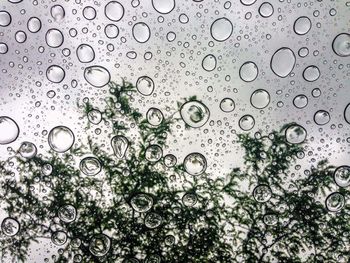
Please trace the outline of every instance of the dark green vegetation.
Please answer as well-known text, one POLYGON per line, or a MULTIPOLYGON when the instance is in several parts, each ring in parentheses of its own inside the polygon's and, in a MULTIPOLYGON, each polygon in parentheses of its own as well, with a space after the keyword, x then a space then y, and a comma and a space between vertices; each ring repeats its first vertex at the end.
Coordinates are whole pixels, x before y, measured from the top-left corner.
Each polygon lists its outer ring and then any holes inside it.
MULTIPOLYGON (((3 262, 27 261, 29 244, 49 238, 57 245, 58 255, 53 259, 57 262, 306 262, 349 262, 350 211, 347 205, 341 206, 338 212, 327 211, 325 199, 331 192, 338 191, 341 197, 349 196, 347 188, 337 188, 333 178, 334 168, 325 161, 305 171, 296 166, 299 158, 304 158, 302 145, 289 144, 285 138, 284 132, 287 126, 266 136, 261 135, 239 134, 237 141, 244 149, 245 166, 234 170, 223 179, 204 173, 195 177, 186 173, 183 164, 167 165, 164 156, 160 158, 167 145, 167 139, 179 119, 172 117, 164 118, 159 126, 151 126, 148 121, 131 103, 135 88, 130 83, 124 82, 120 85, 110 82, 110 93, 106 100, 106 106, 99 110, 102 115, 102 125, 108 128, 110 141, 101 143, 97 135, 89 137, 86 144, 77 144, 63 155, 52 151, 44 156, 40 155, 30 159, 23 158, 17 153, 10 159, 1 163, 1 195, 2 205, 9 216, 19 222, 20 231, 11 237, 2 230, 0 242, 3 262), (91 162, 86 165, 94 175, 87 175, 81 162, 85 157, 92 157, 91 162)), ((85 118, 95 108, 88 100, 81 107, 85 118)), ((87 129, 92 129, 94 125, 89 123, 87 129)))

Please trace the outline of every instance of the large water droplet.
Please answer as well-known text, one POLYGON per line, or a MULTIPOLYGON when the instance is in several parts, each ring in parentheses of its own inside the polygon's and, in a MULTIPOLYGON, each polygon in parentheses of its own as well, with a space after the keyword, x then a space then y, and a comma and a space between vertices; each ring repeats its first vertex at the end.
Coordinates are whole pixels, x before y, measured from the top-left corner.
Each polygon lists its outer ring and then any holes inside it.
POLYGON ((95 65, 96 66, 92 66, 85 68, 84 73, 84 77, 87 82, 91 85, 98 88, 102 87, 106 85, 110 82, 110 78, 111 78, 109 71, 105 68, 101 66, 95 65))
POLYGON ((261 4, 259 8, 259 12, 261 16, 265 18, 269 17, 273 14, 274 10, 273 6, 268 2, 265 2, 261 4))
POLYGON ((279 49, 272 55, 270 66, 272 71, 278 76, 282 78, 286 77, 290 74, 293 69, 295 65, 296 59, 294 52, 291 49, 284 47, 279 49))
POLYGON ((258 68, 256 64, 254 62, 248 61, 249 62, 245 62, 240 68, 239 73, 241 79, 246 82, 250 82, 255 80, 257 78, 258 74, 258 68))
POLYGON ((4 235, 9 236, 11 237, 16 235, 19 231, 20 230, 20 226, 19 222, 15 219, 11 217, 8 217, 4 219, 1 224, 1 229, 4 235))
POLYGON ((106 255, 109 251, 111 246, 111 242, 109 237, 103 234, 97 234, 99 235, 95 235, 90 241, 89 248, 90 253, 95 256, 97 257, 101 257, 106 255))
POLYGON ((139 193, 131 198, 130 203, 130 204, 135 211, 141 213, 147 212, 148 211, 152 208, 153 204, 153 199, 150 195, 142 193, 139 193))
POLYGON ((235 109, 235 105, 234 101, 230 98, 225 98, 221 100, 220 105, 220 109, 224 112, 231 112, 235 109))
POLYGON ((60 246, 64 245, 67 241, 67 234, 63 231, 57 231, 53 233, 52 232, 51 239, 51 240, 55 245, 60 246))
POLYGON ((46 72, 46 76, 48 80, 54 83, 58 83, 62 82, 65 77, 65 72, 63 68, 57 65, 53 65, 49 67, 48 68, 46 72))
POLYGON ((134 25, 132 30, 133 36, 137 42, 142 43, 144 43, 148 41, 151 35, 150 29, 148 25, 146 23, 140 22, 134 25))
POLYGON ((305 141, 307 134, 306 130, 301 126, 296 124, 293 124, 286 129, 285 135, 287 142, 291 143, 292 144, 299 144, 305 141))
POLYGON ((217 61, 215 56, 211 54, 210 54, 206 56, 205 56, 202 61, 202 65, 203 69, 205 69, 207 71, 211 71, 215 69, 217 64, 217 61))
POLYGON ((267 107, 270 102, 270 95, 267 91, 262 89, 255 90, 252 94, 250 99, 252 106, 258 109, 262 109, 266 107, 267 107))
POLYGON ((35 33, 39 31, 40 31, 42 24, 41 25, 41 20, 39 18, 35 17, 31 17, 28 21, 27 23, 27 27, 28 29, 31 33, 35 33))
POLYGON ((295 107, 300 109, 306 107, 308 103, 308 99, 306 95, 301 94, 299 95, 298 95, 293 99, 293 103, 295 107))
POLYGON ((350 34, 346 33, 341 33, 334 38, 332 45, 333 51, 339 56, 345 57, 346 56, 350 56, 350 34))
POLYGON ((231 35, 233 30, 233 27, 231 21, 226 18, 223 17, 216 20, 212 23, 210 30, 212 37, 217 41, 224 41, 228 39, 231 35))
POLYGON ((344 195, 338 192, 335 192, 331 194, 326 198, 326 205, 327 209, 331 212, 337 212, 341 210, 344 206, 345 204, 345 200, 344 195))
POLYGON ((304 35, 308 33, 311 28, 311 21, 308 17, 304 16, 297 18, 294 24, 294 30, 296 34, 300 35, 304 35))
POLYGON ((3 144, 8 144, 16 140, 19 134, 19 128, 17 124, 14 120, 9 117, 5 116, 1 116, 0 119, 0 144, 5 145, 3 144))
POLYGON ((155 108, 150 108, 147 112, 146 116, 149 123, 154 126, 157 126, 161 124, 164 118, 163 114, 159 109, 155 108))
POLYGON ((256 186, 253 191, 253 196, 256 201, 262 203, 266 202, 271 198, 272 194, 272 192, 269 186, 267 185, 262 184, 257 186, 256 186))
POLYGON ((146 215, 144 222, 146 227, 152 229, 156 228, 160 226, 162 222, 162 218, 159 214, 152 212, 146 215))
POLYGON ((330 120, 330 115, 327 111, 323 110, 321 110, 317 111, 314 115, 314 119, 315 123, 319 125, 323 125, 327 124, 330 120))
POLYGON ((158 145, 151 145, 147 147, 145 154, 145 158, 150 162, 155 162, 159 161, 162 158, 163 154, 162 148, 158 145))
POLYGON ((37 153, 37 149, 35 145, 36 144, 34 144, 30 142, 22 142, 21 147, 20 145, 19 151, 20 155, 24 158, 30 159, 35 157, 37 153))
POLYGON ((128 140, 125 136, 121 135, 116 135, 118 136, 114 136, 111 140, 111 145, 115 155, 117 156, 117 158, 121 159, 124 157, 127 150, 129 146, 129 144, 128 140))
POLYGON ((46 34, 45 36, 46 42, 49 47, 56 48, 62 45, 64 41, 64 39, 63 35, 60 30, 56 29, 49 29, 46 34))
POLYGON ((196 153, 191 153, 186 156, 183 163, 185 171, 190 174, 195 176, 203 174, 206 170, 207 166, 207 161, 205 157, 205 156, 200 153, 194 152, 196 153))
POLYGON ((93 176, 99 173, 101 170, 102 169, 100 161, 97 158, 93 157, 87 157, 82 160, 81 161, 79 166, 81 171, 86 175, 91 176, 93 176))
POLYGON ((117 21, 121 20, 124 15, 124 8, 122 4, 116 1, 111 1, 105 5, 105 13, 106 17, 112 21, 118 22, 117 21))
POLYGON ((320 76, 320 72, 317 66, 312 65, 305 68, 305 70, 303 72, 303 76, 306 81, 311 82, 316 81, 320 76))
POLYGON ((209 109, 202 103, 198 101, 189 101, 185 103, 184 103, 181 108, 180 110, 180 114, 184 122, 188 125, 193 128, 197 128, 201 127, 209 120, 210 114, 209 109))
POLYGON ((63 20, 65 16, 65 9, 60 5, 54 5, 53 7, 52 5, 50 12, 53 19, 57 22, 59 22, 63 20))
POLYGON ((350 184, 350 166, 340 166, 335 170, 334 175, 334 180, 336 184, 340 187, 348 187, 350 184))
POLYGON ((344 114, 344 118, 347 123, 350 124, 350 103, 345 107, 344 114))
POLYGON ((255 120, 253 116, 249 115, 245 115, 241 117, 239 121, 239 126, 242 130, 247 131, 251 130, 255 125, 255 120))
POLYGON ((152 0, 152 4, 155 10, 160 13, 163 14, 167 14, 171 12, 175 7, 175 0, 152 0))
POLYGON ((68 205, 61 206, 58 210, 57 215, 62 222, 66 223, 70 223, 74 221, 75 221, 77 214, 76 208, 72 205, 68 204, 68 205))
POLYGON ((78 58, 80 62, 84 63, 88 63, 94 60, 95 56, 95 53, 93 48, 89 45, 85 44, 82 44, 78 46, 76 53, 78 58))
POLYGON ((146 76, 143 76, 139 77, 136 83, 136 87, 137 89, 142 95, 147 96, 151 95, 153 93, 154 89, 155 86, 153 81, 150 77, 146 76))
POLYGON ((51 148, 55 151, 61 153, 68 151, 72 146, 74 144, 75 138, 74 134, 73 133, 68 127, 64 126, 57 126, 50 131, 48 138, 48 142, 51 148))
POLYGON ((0 26, 5 27, 9 25, 11 23, 12 19, 10 13, 9 13, 6 11, 0 11, 0 26))

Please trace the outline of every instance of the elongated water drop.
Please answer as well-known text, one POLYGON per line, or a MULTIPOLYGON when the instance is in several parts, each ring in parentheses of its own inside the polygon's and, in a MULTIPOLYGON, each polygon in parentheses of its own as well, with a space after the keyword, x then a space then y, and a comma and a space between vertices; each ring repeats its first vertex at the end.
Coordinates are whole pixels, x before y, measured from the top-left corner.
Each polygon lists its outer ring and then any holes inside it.
POLYGON ((128 139, 125 136, 119 135, 115 136, 114 136, 111 141, 111 145, 113 149, 115 155, 120 159, 122 159, 124 156, 129 145, 128 139))

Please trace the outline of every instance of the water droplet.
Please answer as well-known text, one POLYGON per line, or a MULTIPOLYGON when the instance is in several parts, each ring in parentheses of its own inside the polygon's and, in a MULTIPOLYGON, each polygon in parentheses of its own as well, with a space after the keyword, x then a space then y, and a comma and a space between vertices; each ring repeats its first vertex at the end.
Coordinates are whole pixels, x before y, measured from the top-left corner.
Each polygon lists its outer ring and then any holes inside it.
POLYGON ((167 37, 166 35, 168 41, 171 42, 175 40, 176 38, 176 33, 175 33, 171 31, 167 33, 167 37))
POLYGON ((297 124, 293 124, 286 129, 285 136, 288 143, 295 144, 299 144, 304 142, 306 138, 307 134, 306 130, 301 126, 297 124))
POLYGON ((221 100, 220 105, 220 109, 224 112, 232 112, 235 108, 235 104, 233 100, 229 98, 225 98, 221 100))
POLYGON ((11 14, 6 11, 2 10, 1 12, 0 10, 0 26, 5 27, 9 25, 11 23, 12 19, 11 14))
POLYGON ((0 145, 8 144, 11 143, 16 140, 19 134, 19 128, 17 124, 12 118, 5 116, 1 116, 0 119, 0 145))
POLYGON ((186 156, 183 163, 185 171, 189 174, 195 176, 203 174, 206 170, 207 166, 207 161, 205 157, 205 156, 200 153, 194 152, 195 153, 191 153, 186 156))
POLYGON ((102 120, 102 115, 100 111, 96 109, 93 109, 89 111, 87 115, 89 122, 95 125, 99 124, 102 120))
POLYGON ((26 33, 23 31, 17 31, 15 35, 15 40, 19 43, 24 43, 26 41, 27 37, 26 33))
POLYGON ((67 234, 63 231, 57 231, 53 233, 52 232, 51 239, 51 240, 55 245, 60 246, 64 245, 67 241, 67 234))
POLYGON ((292 71, 295 65, 296 59, 294 52, 291 49, 284 47, 279 49, 272 55, 270 66, 272 71, 278 76, 282 78, 284 78, 288 76, 292 71))
POLYGON ((164 157, 163 161, 165 166, 168 167, 174 167, 176 165, 177 161, 176 155, 175 157, 173 154, 168 154, 165 156, 164 157))
POLYGON ((334 175, 334 180, 336 184, 340 187, 348 187, 350 184, 350 166, 340 166, 335 170, 334 175))
POLYGON ((262 203, 267 202, 272 196, 272 192, 269 186, 267 185, 261 184, 257 186, 256 186, 253 191, 253 196, 256 201, 262 203))
POLYGON ((209 71, 209 72, 214 70, 216 68, 217 62, 216 57, 214 55, 210 54, 206 56, 205 56, 202 61, 202 66, 204 70, 209 71))
POLYGON ((35 144, 34 144, 30 142, 25 142, 27 141, 23 142, 22 143, 19 149, 19 151, 20 155, 24 158, 30 159, 36 156, 37 152, 37 148, 36 148, 35 144))
POLYGON ((302 17, 297 18, 295 22, 294 23, 294 30, 296 34, 300 35, 304 35, 308 33, 311 28, 311 21, 308 17, 304 16, 300 16, 302 17))
POLYGON ((78 46, 76 53, 78 58, 80 62, 84 63, 88 63, 94 60, 95 56, 95 53, 93 48, 89 45, 85 44, 82 44, 78 46))
POLYGON ((276 225, 278 223, 278 219, 277 215, 273 214, 266 214, 265 216, 264 214, 263 220, 265 224, 269 226, 276 225))
POLYGON ((41 171, 44 175, 48 176, 51 175, 51 174, 53 170, 53 168, 51 164, 44 164, 41 169, 41 171))
POLYGON ((252 5, 257 1, 255 0, 241 0, 241 3, 244 5, 248 6, 252 5))
POLYGON ((160 226, 162 222, 162 218, 159 214, 152 212, 146 215, 144 222, 146 227, 152 229, 156 228, 160 226))
POLYGON ((152 208, 153 204, 153 199, 150 195, 142 193, 139 193, 132 197, 130 201, 130 204, 135 211, 141 213, 147 212, 148 211, 152 208))
POLYGON ((70 223, 74 221, 75 221, 77 214, 76 208, 72 205, 68 204, 68 205, 61 206, 58 210, 57 215, 62 222, 66 223, 70 223))
POLYGON ((65 77, 65 72, 63 68, 57 65, 53 65, 49 67, 48 68, 46 72, 46 76, 48 80, 54 83, 58 83, 62 82, 65 77))
POLYGON ((51 148, 55 151, 61 153, 68 151, 73 145, 75 140, 75 137, 73 133, 68 127, 64 126, 57 126, 52 129, 49 134, 48 138, 48 142, 51 148))
POLYGON ((319 125, 323 125, 327 124, 330 120, 330 116, 328 112, 324 110, 320 110, 315 113, 314 118, 315 123, 319 125))
POLYGON ((60 5, 54 5, 53 7, 52 5, 50 12, 53 19, 57 22, 59 22, 63 20, 65 16, 65 9, 60 5))
POLYGON ((258 74, 258 68, 256 64, 253 62, 249 61, 247 62, 246 62, 240 67, 239 74, 240 77, 243 81, 248 82, 254 81, 257 78, 258 74))
POLYGON ((257 89, 259 90, 254 91, 251 96, 250 101, 253 107, 254 107, 258 109, 262 109, 266 107, 267 107, 270 102, 270 95, 267 91, 262 89, 257 89))
POLYGON ((259 8, 259 12, 261 16, 265 18, 269 17, 274 13, 274 9, 272 5, 268 2, 265 2, 261 4, 259 8))
POLYGON ((226 18, 223 17, 218 19, 213 22, 210 29, 211 35, 215 40, 221 42, 226 40, 231 36, 233 29, 233 27, 231 21, 226 18))
POLYGON ((92 66, 85 68, 84 73, 84 77, 87 82, 91 85, 98 88, 102 87, 106 85, 110 82, 110 78, 111 78, 109 71, 105 68, 101 66, 95 65, 96 66, 92 66))
POLYGON ((64 40, 63 34, 62 34, 60 30, 56 29, 49 29, 46 34, 45 36, 46 42, 49 47, 55 48, 59 47, 63 44, 64 40))
POLYGON ((163 153, 162 148, 158 145, 151 145, 147 147, 145 154, 145 158, 150 162, 155 162, 159 161, 162 157, 163 153))
POLYGON ((350 56, 350 34, 346 33, 341 33, 335 37, 333 41, 332 46, 334 53, 338 55, 343 57, 350 56))
POLYGON ((111 145, 115 155, 120 159, 124 158, 126 152, 129 146, 129 142, 127 138, 125 136, 121 135, 116 135, 118 136, 114 136, 111 140, 111 145))
POLYGON ((8 47, 6 43, 0 42, 0 54, 6 54, 8 51, 8 47))
POLYGON ((133 26, 132 33, 135 40, 140 43, 144 43, 148 41, 150 38, 151 34, 149 26, 146 23, 140 22, 138 23, 137 23, 133 26))
POLYGON ((117 37, 118 37, 119 33, 119 29, 116 25, 112 24, 108 24, 108 26, 107 24, 104 30, 105 34, 108 38, 113 39, 117 37))
POLYGON ((347 123, 350 124, 350 103, 345 107, 344 114, 344 118, 347 123))
POLYGON ((203 126, 209 120, 210 114, 209 109, 202 103, 198 101, 189 101, 185 103, 184 103, 181 108, 180 110, 180 114, 184 122, 188 125, 193 128, 198 128, 203 126))
POLYGON ((331 212, 337 212, 341 210, 344 206, 345 204, 345 200, 344 195, 338 192, 335 192, 331 194, 326 198, 326 205, 327 209, 331 212))
POLYGON ((85 19, 90 20, 91 20, 95 19, 96 15, 96 10, 91 6, 87 6, 85 7, 84 7, 83 11, 83 15, 85 19))
POLYGON ((190 207, 194 206, 195 205, 197 201, 197 197, 196 194, 192 193, 187 193, 182 197, 182 201, 185 206, 190 207))
POLYGON ((91 176, 97 175, 101 170, 102 169, 100 161, 97 158, 93 157, 87 157, 83 159, 82 159, 79 166, 80 170, 86 175, 91 176))
POLYGON ((20 226, 19 222, 15 219, 11 217, 8 217, 4 219, 1 224, 1 229, 4 235, 9 236, 11 237, 16 235, 19 231, 20 230, 20 226))
POLYGON ((139 77, 136 83, 136 87, 137 89, 142 95, 147 96, 151 95, 153 93, 154 89, 155 86, 153 81, 150 77, 146 76, 143 76, 139 77))
POLYGON ((301 94, 299 95, 298 95, 293 99, 293 103, 295 107, 300 109, 306 107, 308 103, 308 99, 305 95, 301 94))
POLYGON ((247 131, 251 130, 254 126, 255 124, 255 120, 253 116, 249 115, 245 115, 241 117, 239 121, 239 126, 242 130, 247 131))
POLYGON ((171 12, 175 7, 175 0, 152 0, 152 4, 154 9, 158 12, 162 14, 167 14, 171 12))
POLYGON ((109 237, 103 234, 99 234, 92 237, 91 241, 90 239, 89 249, 90 253, 95 256, 97 257, 101 257, 106 255, 109 251, 111 246, 111 242, 109 237))
POLYGON ((124 15, 124 8, 122 4, 116 1, 111 1, 105 5, 105 13, 106 17, 112 21, 114 21, 116 22, 122 19, 124 15))
POLYGON ((146 116, 149 123, 154 126, 157 126, 161 124, 164 118, 163 114, 159 109, 155 108, 150 108, 147 112, 146 116))
POLYGON ((312 65, 305 68, 305 70, 303 72, 303 76, 306 81, 311 82, 316 81, 320 76, 320 72, 317 66, 312 65))
POLYGON ((33 33, 38 33, 36 32, 40 31, 42 24, 41 25, 41 20, 39 18, 35 17, 31 17, 28 21, 27 23, 27 27, 30 32, 33 33))

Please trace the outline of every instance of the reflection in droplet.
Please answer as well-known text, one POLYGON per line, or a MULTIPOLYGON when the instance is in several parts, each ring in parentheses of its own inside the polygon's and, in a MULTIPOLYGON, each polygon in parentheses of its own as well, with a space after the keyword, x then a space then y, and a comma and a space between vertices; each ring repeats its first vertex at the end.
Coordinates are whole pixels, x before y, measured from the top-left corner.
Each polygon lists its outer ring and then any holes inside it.
POLYGON ((93 157, 87 157, 83 159, 82 159, 79 166, 80 170, 86 175, 91 176, 97 175, 101 170, 102 169, 100 161, 97 158, 93 157))
POLYGON ((209 120, 210 114, 209 109, 202 103, 198 101, 189 101, 185 103, 184 103, 181 108, 180 110, 180 114, 184 122, 188 125, 193 128, 198 128, 203 126, 209 120))
POLYGON ((48 142, 51 148, 55 151, 61 153, 68 151, 73 145, 75 140, 75 137, 73 133, 68 127, 64 126, 57 126, 50 131, 48 138, 48 142))
POLYGON ((323 110, 320 110, 315 113, 314 118, 315 123, 319 125, 323 125, 327 124, 330 120, 330 115, 327 111, 323 110))
POLYGON ((153 93, 154 89, 155 86, 153 81, 150 77, 146 76, 143 76, 139 77, 136 83, 136 87, 137 89, 142 95, 147 96, 151 95, 153 93))
POLYGON ((348 187, 350 184, 350 166, 340 166, 335 170, 334 175, 334 180, 336 184, 340 187, 348 187))
POLYGON ((0 145, 8 144, 16 140, 19 134, 19 128, 17 124, 12 118, 5 116, 0 116, 0 145))
POLYGON ((256 64, 253 62, 249 61, 247 62, 246 62, 240 67, 239 74, 240 77, 243 81, 248 82, 254 81, 257 78, 258 74, 258 68, 256 64))
POLYGON ((141 213, 147 212, 148 211, 152 208, 153 204, 153 199, 150 195, 142 193, 139 193, 131 198, 130 203, 130 204, 135 211, 141 213))
POLYGON ((224 112, 232 112, 235 108, 235 104, 233 100, 229 98, 225 98, 221 100, 220 105, 220 109, 224 112))
POLYGON ((65 77, 65 72, 63 68, 57 65, 53 65, 49 67, 48 68, 46 72, 46 76, 48 80, 54 83, 58 83, 62 82, 65 77))
POLYGON ((150 29, 148 25, 146 23, 140 22, 134 25, 132 29, 133 36, 136 41, 140 43, 144 43, 148 41, 151 35, 150 29))
POLYGON ((147 112, 146 116, 149 123, 154 126, 157 126, 161 124, 164 118, 163 114, 159 109, 155 108, 150 108, 147 112))
POLYGON ((90 253, 95 256, 97 257, 101 257, 105 255, 109 252, 111 246, 111 242, 109 237, 103 234, 97 234, 99 235, 95 235, 90 241, 89 248, 90 253))
POLYGON ((300 16, 302 17, 297 18, 294 24, 294 30, 296 34, 300 35, 304 35, 308 33, 311 28, 311 21, 308 17, 304 16, 300 16))
POLYGON ((266 202, 271 198, 272 194, 270 187, 266 185, 262 184, 257 186, 256 186, 253 191, 253 196, 256 201, 262 203, 266 202))
POLYGON ((151 162, 155 162, 159 161, 162 158, 163 154, 162 148, 158 145, 152 145, 148 146, 145 153, 145 157, 147 161, 151 162))
POLYGON ((239 126, 243 131, 247 131, 251 130, 254 126, 255 124, 255 120, 253 116, 249 115, 245 115, 241 117, 239 121, 239 126))
POLYGON ((291 143, 292 144, 299 144, 305 141, 307 134, 306 130, 301 126, 297 124, 293 124, 287 128, 285 134, 287 142, 291 143))
POLYGON ((338 56, 347 57, 345 56, 350 56, 350 34, 346 33, 341 33, 334 38, 332 45, 333 50, 338 56))
POLYGON ((282 78, 284 78, 288 76, 292 71, 295 65, 296 59, 294 52, 291 49, 284 47, 279 49, 272 55, 270 66, 272 71, 278 76, 282 78))
POLYGON ((327 209, 331 212, 338 212, 344 207, 345 203, 345 199, 343 195, 344 194, 342 194, 338 192, 335 192, 331 194, 326 198, 326 205, 327 209))
POLYGON ((22 143, 19 149, 19 151, 20 155, 24 158, 30 159, 36 156, 37 152, 37 148, 36 148, 35 144, 34 144, 30 142, 25 142, 27 141, 23 142, 22 143))
POLYGON ((191 153, 186 156, 183 163, 185 170, 188 173, 195 176, 203 174, 206 170, 207 166, 207 161, 205 157, 200 153, 194 152, 196 153, 191 153))
POLYGON ((73 206, 69 204, 67 205, 61 206, 58 210, 57 215, 62 222, 66 223, 70 223, 74 221, 75 221, 77 214, 76 208, 73 206))
POLYGON ((254 91, 251 96, 250 101, 253 107, 254 107, 258 109, 262 109, 266 107, 267 107, 270 102, 270 95, 267 91, 262 89, 257 89, 259 90, 254 91))
POLYGON ((231 35, 233 30, 233 27, 231 21, 224 17, 216 20, 212 23, 210 30, 212 37, 217 41, 224 41, 228 39, 231 35))
POLYGON ((2 221, 1 226, 2 233, 7 236, 11 236, 10 237, 14 236, 18 233, 20 229, 20 225, 18 221, 15 219, 11 217, 7 217, 2 221))
POLYGON ((111 78, 109 71, 105 68, 101 66, 95 65, 96 66, 92 66, 85 68, 84 73, 84 77, 87 82, 91 85, 98 88, 102 87, 106 85, 110 82, 110 78, 111 78))
POLYGON ((129 146, 129 142, 127 138, 125 136, 121 135, 115 135, 111 140, 111 145, 115 155, 118 157, 116 158, 122 159, 125 155, 126 152, 129 146))

